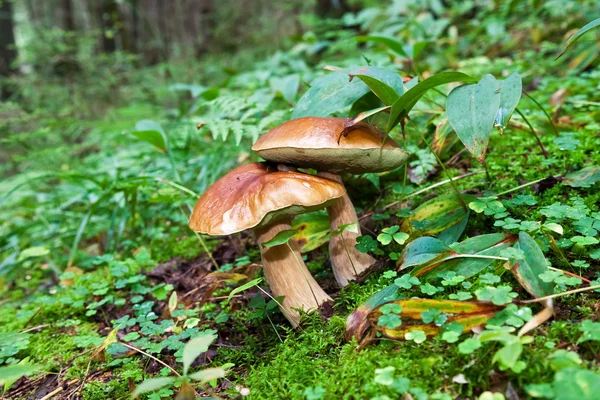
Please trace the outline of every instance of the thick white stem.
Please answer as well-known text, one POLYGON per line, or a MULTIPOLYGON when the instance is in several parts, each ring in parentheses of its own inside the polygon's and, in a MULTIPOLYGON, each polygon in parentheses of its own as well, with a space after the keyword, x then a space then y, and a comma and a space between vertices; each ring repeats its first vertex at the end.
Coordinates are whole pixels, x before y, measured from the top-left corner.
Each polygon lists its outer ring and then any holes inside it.
POLYGON ((296 241, 290 240, 287 247, 285 244, 268 248, 264 248, 261 244, 271 239, 280 231, 291 229, 290 221, 283 221, 264 228, 258 228, 254 230, 260 247, 263 265, 263 270, 274 297, 285 296, 284 300, 280 309, 294 327, 298 326, 300 319, 300 313, 294 309, 308 311, 317 309, 323 303, 332 300, 322 289, 312 276, 304 263, 296 241))
MULTIPOLYGON (((375 262, 374 258, 367 254, 359 252, 355 247, 357 242, 356 238, 361 235, 359 222, 353 205, 348 195, 346 194, 338 199, 327 208, 330 219, 330 229, 333 231, 337 230, 339 226, 352 223, 356 223, 358 233, 347 230, 340 235, 331 237, 329 244, 329 249, 333 272, 338 283, 343 287, 347 285, 349 281, 356 279, 358 275, 371 266, 375 262)), ((342 180, 340 175, 326 172, 319 172, 320 176, 331 179, 343 184, 342 180)))

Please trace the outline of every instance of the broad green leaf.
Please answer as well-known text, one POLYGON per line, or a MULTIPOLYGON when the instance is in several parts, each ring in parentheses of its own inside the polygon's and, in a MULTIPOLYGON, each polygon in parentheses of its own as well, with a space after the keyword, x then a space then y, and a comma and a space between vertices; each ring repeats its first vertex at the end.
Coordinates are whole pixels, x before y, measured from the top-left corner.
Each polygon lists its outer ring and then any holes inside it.
MULTIPOLYGON (((415 209, 413 214, 402 222, 401 230, 409 234, 412 240, 422 236, 434 236, 440 234, 438 238, 447 244, 454 243, 461 235, 468 219, 469 211, 464 208, 463 204, 453 192, 433 198, 427 201, 415 209), (453 226, 462 229, 450 230, 453 226)), ((466 204, 475 199, 475 196, 466 194, 461 196, 466 204)))
POLYGON ((300 252, 308 252, 313 250, 328 242, 330 237, 330 222, 328 214, 325 210, 320 210, 313 212, 307 213, 300 215, 293 220, 292 224, 292 228, 297 232, 293 238, 300 247, 300 252))
POLYGON ((167 151, 167 140, 166 135, 164 131, 161 126, 157 122, 150 120, 142 120, 137 123, 135 130, 130 132, 135 136, 144 141, 148 142, 160 151, 165 152, 167 151))
POLYGON ((412 266, 416 266, 430 262, 433 260, 440 260, 450 258, 458 254, 450 248, 450 247, 440 240, 430 237, 422 237, 413 241, 406 246, 398 262, 401 270, 412 266))
POLYGON ((349 75, 351 79, 356 76, 363 81, 371 90, 386 106, 390 106, 398 97, 404 93, 404 86, 401 76, 395 71, 379 67, 372 67, 366 66, 347 68, 339 68, 331 66, 326 66, 325 69, 349 75))
MULTIPOLYGON (((411 271, 411 275, 416 276, 439 276, 440 273, 451 271, 466 278, 470 277, 475 275, 497 260, 484 258, 461 257, 464 255, 499 256, 500 252, 513 244, 516 240, 516 236, 502 233, 481 235, 464 240, 449 247, 450 251, 447 250, 439 255, 419 264, 411 271)), ((407 267, 400 263, 404 260, 401 258, 399 261, 399 267, 401 270, 407 267)), ((423 238, 416 240, 407 246, 408 247, 423 238)))
POLYGON ((500 105, 500 84, 493 76, 488 74, 483 77, 477 84, 465 85, 453 89, 447 99, 446 110, 449 121, 461 141, 470 153, 483 164, 490 136, 500 105))
POLYGON ((585 34, 593 29, 600 27, 600 17, 590 22, 584 26, 569 38, 565 44, 565 48, 562 53, 558 55, 556 59, 560 58, 563 54, 585 34))
POLYGON ((269 247, 273 247, 281 245, 286 244, 299 232, 293 229, 288 230, 284 230, 279 232, 272 238, 268 241, 262 243, 262 246, 269 248, 269 247))
POLYGON ((291 104, 293 103, 297 95, 300 83, 300 74, 291 74, 280 78, 278 77, 274 77, 269 80, 270 88, 276 93, 280 93, 287 102, 291 104))
POLYGON ((566 175, 563 183, 572 187, 580 187, 587 188, 591 187, 599 181, 600 181, 600 166, 588 166, 578 171, 572 172, 566 175))
POLYGON ((459 72, 442 72, 428 78, 417 84, 409 90, 397 100, 392 105, 387 127, 387 132, 391 131, 402 119, 406 117, 421 97, 429 90, 437 86, 454 82, 460 82, 471 83, 477 80, 466 74, 459 72))
POLYGON ((552 294, 554 290, 553 282, 544 282, 539 276, 548 271, 548 267, 547 262, 539 246, 533 238, 525 232, 520 232, 518 242, 515 247, 523 251, 524 255, 524 259, 518 261, 512 268, 513 273, 521 285, 534 297, 541 297, 552 294))
POLYGON ((522 93, 522 80, 519 74, 514 73, 507 78, 498 82, 500 86, 500 104, 497 113, 494 126, 502 133, 503 133, 506 126, 507 126, 511 116, 520 100, 522 93))
POLYGON ((20 252, 17 261, 20 262, 24 260, 29 258, 40 257, 50 254, 50 251, 44 246, 34 246, 36 247, 31 247, 27 248, 20 252))
POLYGON ((188 377, 203 384, 215 379, 222 378, 225 376, 226 371, 222 368, 208 368, 194 373, 189 375, 188 377))
POLYGON ((207 333, 205 332, 194 338, 188 341, 183 350, 182 360, 184 369, 184 375, 187 375, 187 372, 190 366, 199 355, 206 352, 216 337, 213 333, 207 333))
POLYGON ((177 379, 173 377, 160 377, 158 378, 153 378, 147 379, 137 386, 134 391, 131 395, 132 399, 142 394, 150 392, 155 391, 163 387, 173 383, 177 379))
POLYGON ((348 77, 342 74, 335 73, 332 73, 314 80, 311 87, 299 100, 292 114, 292 119, 310 116, 317 116, 322 117, 329 116, 343 108, 351 105, 365 94, 369 92, 369 88, 360 80, 354 80, 349 82, 348 77))
POLYGON ((476 326, 482 325, 497 312, 504 308, 488 302, 466 301, 438 300, 412 298, 407 300, 396 300, 385 304, 373 310, 368 316, 371 326, 384 336, 391 339, 404 340, 407 333, 414 330, 422 330, 427 337, 443 331, 441 318, 436 326, 436 318, 429 318, 427 323, 423 322, 424 316, 436 315, 441 316, 446 324, 455 323, 456 326, 462 326, 462 331, 465 332, 476 326), (380 325, 376 323, 383 314, 381 309, 388 304, 398 304, 402 310, 399 315, 403 322, 402 325, 392 328, 380 325))
POLYGON ((4 386, 5 385, 11 383, 24 376, 30 375, 35 373, 40 370, 40 367, 36 365, 24 364, 11 364, 13 365, 0 366, 0 385, 4 386))
POLYGON ((262 280, 262 278, 257 278, 247 283, 232 290, 228 297, 227 301, 230 301, 233 296, 252 287, 257 286, 262 280))
POLYGON ((593 400, 597 399, 600 392, 600 374, 589 370, 574 368, 566 368, 556 373, 553 385, 556 396, 554 400, 593 400))
POLYGON ((410 58, 404 49, 403 44, 398 41, 392 38, 386 36, 376 35, 370 35, 368 36, 356 36, 355 39, 360 42, 372 42, 376 43, 383 44, 392 51, 398 55, 406 58, 410 58))

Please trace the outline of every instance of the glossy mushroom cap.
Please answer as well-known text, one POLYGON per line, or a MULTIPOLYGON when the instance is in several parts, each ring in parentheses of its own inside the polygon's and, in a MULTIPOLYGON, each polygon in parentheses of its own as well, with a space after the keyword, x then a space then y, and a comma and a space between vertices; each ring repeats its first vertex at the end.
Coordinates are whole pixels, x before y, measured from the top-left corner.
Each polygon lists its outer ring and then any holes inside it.
POLYGON ((220 179, 205 191, 198 201, 190 217, 189 226, 194 231, 210 235, 226 235, 257 227, 265 226, 284 218, 324 207, 331 201, 345 195, 345 190, 342 184, 328 179, 298 172, 286 171, 279 171, 274 167, 270 167, 265 163, 252 163, 238 167, 220 179))
POLYGON ((289 121, 273 129, 261 137, 252 148, 265 160, 338 173, 344 172, 359 173, 389 171, 402 165, 408 159, 408 154, 397 145, 391 138, 387 138, 383 147, 381 145, 385 135, 375 127, 365 123, 360 122, 352 126, 348 126, 351 120, 346 118, 332 118, 307 117, 289 121))

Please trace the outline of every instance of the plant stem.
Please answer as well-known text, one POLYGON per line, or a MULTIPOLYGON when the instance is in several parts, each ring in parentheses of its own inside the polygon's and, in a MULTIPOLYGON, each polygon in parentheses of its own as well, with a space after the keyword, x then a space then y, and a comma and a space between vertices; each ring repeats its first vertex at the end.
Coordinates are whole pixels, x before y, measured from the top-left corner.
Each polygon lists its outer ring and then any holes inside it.
POLYGON ((444 172, 448 177, 450 182, 464 209, 467 210, 467 206, 462 197, 461 193, 455 185, 452 177, 447 170, 445 166, 435 151, 431 147, 431 146, 417 126, 407 115, 407 119, 412 125, 415 130, 428 147, 430 151, 435 157, 439 165, 440 165, 444 172))
POLYGON ((588 291, 593 290, 600 289, 600 285, 596 285, 594 286, 590 286, 583 288, 576 289, 569 291, 551 295, 531 300, 525 300, 519 301, 519 303, 526 304, 538 302, 553 298, 562 297, 571 294, 588 291))
POLYGON ((536 104, 545 115, 552 127, 556 136, 558 137, 559 133, 551 117, 542 105, 536 100, 530 94, 523 90, 522 92, 531 100, 536 104))
POLYGON ((504 191, 495 195, 497 197, 504 196, 502 195, 508 194, 512 192, 517 191, 523 188, 531 186, 540 182, 548 178, 542 178, 537 180, 523 184, 514 188, 504 191))
POLYGON ((153 177, 156 181, 169 185, 184 192, 193 196, 197 198, 201 197, 200 196, 199 194, 181 185, 167 179, 160 177, 153 177))
POLYGON ((535 130, 531 124, 522 112, 517 108, 515 108, 515 111, 522 117, 525 122, 529 127, 532 133, 536 139, 543 153, 545 158, 548 159, 549 155, 548 151, 546 149, 541 141, 540 137, 539 136, 535 131, 535 130))
POLYGON ((574 273, 557 268, 552 267, 548 267, 548 269, 564 273, 565 274, 582 280, 583 281, 587 283, 590 283, 591 281, 581 276, 574 273))
POLYGON ((489 259, 493 259, 498 260, 509 261, 509 258, 496 256, 479 255, 475 254, 460 254, 455 257, 464 258, 470 258, 489 259))
POLYGON ((177 371, 170 366, 159 359, 133 346, 127 344, 120 341, 117 342, 125 347, 135 351, 144 355, 154 360, 155 361, 171 370, 173 373, 179 377, 183 377, 177 371))

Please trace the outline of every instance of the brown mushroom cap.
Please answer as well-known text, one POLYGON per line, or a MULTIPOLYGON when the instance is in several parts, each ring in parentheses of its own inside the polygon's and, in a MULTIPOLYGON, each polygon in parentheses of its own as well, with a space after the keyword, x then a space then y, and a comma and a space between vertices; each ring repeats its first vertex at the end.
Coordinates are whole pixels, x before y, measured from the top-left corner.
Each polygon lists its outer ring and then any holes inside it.
POLYGON ((324 178, 298 172, 280 171, 263 163, 252 163, 238 167, 220 179, 205 191, 196 204, 190 218, 189 225, 192 230, 208 235, 226 235, 261 226, 265 226, 282 218, 321 208, 327 205, 331 201, 345 195, 345 189, 340 183, 324 178))
POLYGON ((306 117, 289 121, 273 129, 261 137, 251 148, 266 160, 339 173, 343 172, 358 173, 389 171, 402 165, 408 159, 408 154, 403 150, 390 138, 386 139, 383 148, 381 145, 385 134, 373 126, 360 122, 348 128, 351 119, 343 118, 332 118, 306 117), (345 129, 346 134, 339 137, 345 129))

